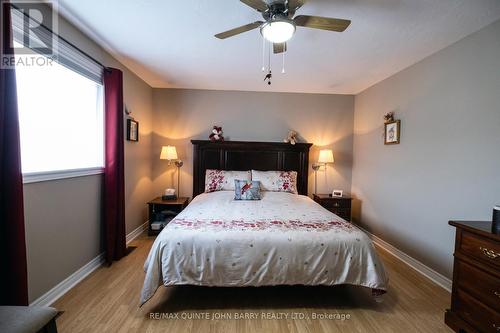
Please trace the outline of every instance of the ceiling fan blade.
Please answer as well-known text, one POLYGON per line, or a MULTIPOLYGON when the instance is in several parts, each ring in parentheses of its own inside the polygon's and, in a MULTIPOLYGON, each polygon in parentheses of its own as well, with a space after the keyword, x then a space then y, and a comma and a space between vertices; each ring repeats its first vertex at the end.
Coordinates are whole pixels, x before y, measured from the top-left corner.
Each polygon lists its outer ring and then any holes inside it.
POLYGON ((288 17, 293 17, 293 16, 298 9, 304 5, 307 1, 308 0, 288 0, 288 17))
POLYGON ((268 6, 266 3, 261 0, 240 0, 241 2, 254 9, 260 12, 264 12, 268 10, 268 6))
POLYGON ((257 21, 252 23, 235 28, 215 35, 216 38, 223 39, 252 30, 260 26, 263 22, 259 21, 257 21))
POLYGON ((330 18, 315 16, 304 15, 300 15, 296 17, 295 16, 294 20, 297 26, 301 26, 305 27, 325 30, 332 31, 343 32, 350 25, 351 21, 349 20, 330 18))
POLYGON ((275 54, 282 53, 287 51, 287 46, 286 42, 282 43, 273 43, 273 51, 275 54))

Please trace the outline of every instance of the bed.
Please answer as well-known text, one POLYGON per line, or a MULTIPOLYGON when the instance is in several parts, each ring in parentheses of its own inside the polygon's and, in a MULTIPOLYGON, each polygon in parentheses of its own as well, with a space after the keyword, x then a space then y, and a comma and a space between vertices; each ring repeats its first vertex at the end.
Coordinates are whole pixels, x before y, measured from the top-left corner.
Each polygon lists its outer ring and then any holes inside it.
POLYGON ((204 141, 194 141, 193 192, 196 196, 186 209, 167 225, 154 242, 144 266, 146 274, 140 300, 142 305, 152 297, 159 286, 187 285, 232 287, 287 285, 330 285, 348 284, 371 288, 374 296, 379 296, 385 292, 388 280, 382 263, 378 257, 371 240, 358 228, 325 209, 306 196, 309 143, 294 146, 278 143, 212 143, 204 141), (234 201, 234 191, 218 191, 204 194, 204 176, 206 169, 238 170, 254 169, 267 170, 297 170, 297 194, 281 192, 262 192, 262 199, 253 201, 234 201), (269 164, 265 169, 261 163, 269 164))

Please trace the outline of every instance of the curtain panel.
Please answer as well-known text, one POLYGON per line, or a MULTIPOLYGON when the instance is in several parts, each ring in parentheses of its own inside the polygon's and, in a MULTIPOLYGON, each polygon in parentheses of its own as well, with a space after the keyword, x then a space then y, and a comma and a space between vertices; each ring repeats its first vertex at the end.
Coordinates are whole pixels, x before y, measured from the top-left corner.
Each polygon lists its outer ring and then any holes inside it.
POLYGON ((120 70, 111 68, 104 69, 105 113, 105 161, 104 184, 104 205, 105 257, 108 264, 123 257, 126 253, 125 216, 124 179, 124 128, 123 105, 123 74, 120 70))
MULTIPOLYGON (((0 280, 0 305, 28 305, 27 261, 26 254, 23 196, 23 187, 21 165, 20 142, 15 69, 1 68, 0 73, 0 257, 0 265, 1 269, 0 280)), ((7 56, 14 54, 11 47, 12 37, 10 7, 9 2, 2 2, 2 47, 0 54, 7 56)))

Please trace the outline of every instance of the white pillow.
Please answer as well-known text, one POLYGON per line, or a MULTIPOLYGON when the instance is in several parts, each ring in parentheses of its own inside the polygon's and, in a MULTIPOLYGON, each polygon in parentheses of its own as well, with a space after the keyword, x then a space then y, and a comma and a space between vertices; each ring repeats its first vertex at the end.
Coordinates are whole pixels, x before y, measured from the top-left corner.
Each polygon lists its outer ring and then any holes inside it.
POLYGON ((205 192, 224 191, 235 191, 235 180, 240 180, 251 181, 251 171, 233 171, 219 170, 207 169, 205 179, 205 192))
POLYGON ((252 181, 260 181, 261 186, 261 190, 265 191, 284 192, 288 192, 296 194, 298 193, 297 188, 297 171, 260 171, 252 170, 252 181))

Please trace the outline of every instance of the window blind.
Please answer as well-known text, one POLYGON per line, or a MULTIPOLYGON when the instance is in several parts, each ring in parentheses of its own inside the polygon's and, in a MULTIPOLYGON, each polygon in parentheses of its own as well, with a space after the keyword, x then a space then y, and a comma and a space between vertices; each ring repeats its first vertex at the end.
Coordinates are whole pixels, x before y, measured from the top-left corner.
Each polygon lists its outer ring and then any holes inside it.
POLYGON ((33 51, 47 56, 62 65, 98 83, 102 84, 103 66, 67 41, 55 33, 32 18, 26 15, 16 7, 12 6, 11 14, 13 30, 13 37, 16 42, 33 51), (52 45, 51 54, 48 55, 43 51, 48 45, 52 45), (26 28, 27 26, 32 27, 37 27, 36 32, 26 28))

